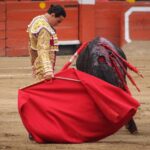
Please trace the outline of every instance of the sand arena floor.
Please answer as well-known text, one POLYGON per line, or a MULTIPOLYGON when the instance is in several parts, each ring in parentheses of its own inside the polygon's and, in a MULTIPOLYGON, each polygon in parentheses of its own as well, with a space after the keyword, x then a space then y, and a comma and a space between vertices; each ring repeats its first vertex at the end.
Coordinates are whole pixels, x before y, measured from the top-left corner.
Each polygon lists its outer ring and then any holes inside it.
MULTIPOLYGON (((139 135, 133 135, 129 134, 127 130, 123 127, 116 133, 100 141, 92 143, 78 144, 38 144, 34 142, 29 141, 26 130, 23 126, 18 113, 17 106, 17 90, 20 88, 30 84, 34 82, 31 76, 31 70, 29 61, 29 57, 20 57, 16 58, 0 57, 0 150, 62 150, 142 150, 150 150, 150 42, 131 42, 133 43, 124 46, 123 49, 127 56, 129 62, 130 62, 140 69, 140 70, 144 76, 144 79, 142 79, 135 74, 131 73, 141 90, 141 93, 138 93, 134 87, 129 83, 130 90, 135 98, 138 99, 141 104, 141 106, 138 111, 134 118, 138 126, 139 131, 139 135)), ((57 64, 56 71, 59 71, 65 63, 69 60, 70 56, 57 56, 57 64)))

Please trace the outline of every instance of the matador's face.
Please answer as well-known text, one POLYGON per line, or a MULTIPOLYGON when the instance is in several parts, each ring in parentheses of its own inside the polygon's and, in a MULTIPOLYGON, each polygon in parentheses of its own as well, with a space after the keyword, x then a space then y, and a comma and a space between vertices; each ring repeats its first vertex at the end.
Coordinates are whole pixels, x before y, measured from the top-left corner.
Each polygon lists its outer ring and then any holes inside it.
POLYGON ((55 26, 56 26, 61 23, 64 19, 64 17, 63 16, 55 17, 55 14, 51 14, 51 17, 49 19, 50 25, 54 27, 55 26))

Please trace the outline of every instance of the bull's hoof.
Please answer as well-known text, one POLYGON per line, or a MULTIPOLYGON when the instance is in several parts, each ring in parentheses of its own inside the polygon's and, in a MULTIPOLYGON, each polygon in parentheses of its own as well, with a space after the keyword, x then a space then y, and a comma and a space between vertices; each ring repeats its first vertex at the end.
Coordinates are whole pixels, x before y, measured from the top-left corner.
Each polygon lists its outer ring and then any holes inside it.
POLYGON ((138 134, 138 130, 135 122, 133 119, 131 119, 126 126, 126 127, 131 134, 138 134))

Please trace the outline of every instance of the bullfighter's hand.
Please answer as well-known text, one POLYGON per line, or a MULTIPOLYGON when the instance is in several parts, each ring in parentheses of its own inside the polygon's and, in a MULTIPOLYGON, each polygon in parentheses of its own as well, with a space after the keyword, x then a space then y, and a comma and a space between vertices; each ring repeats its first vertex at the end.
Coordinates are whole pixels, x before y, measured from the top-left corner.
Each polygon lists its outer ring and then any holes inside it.
POLYGON ((53 78, 54 76, 54 75, 53 71, 48 71, 50 72, 46 72, 44 75, 44 79, 46 80, 49 80, 53 78))

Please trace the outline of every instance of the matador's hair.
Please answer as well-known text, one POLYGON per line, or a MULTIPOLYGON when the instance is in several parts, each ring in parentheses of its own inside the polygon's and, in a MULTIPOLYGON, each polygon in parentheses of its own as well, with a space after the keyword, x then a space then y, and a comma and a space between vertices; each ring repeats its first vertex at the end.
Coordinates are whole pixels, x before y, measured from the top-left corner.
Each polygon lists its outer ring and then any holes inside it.
POLYGON ((49 13, 47 14, 51 14, 54 13, 55 15, 55 17, 60 17, 61 16, 66 17, 66 12, 64 8, 60 5, 51 5, 47 12, 49 13))

